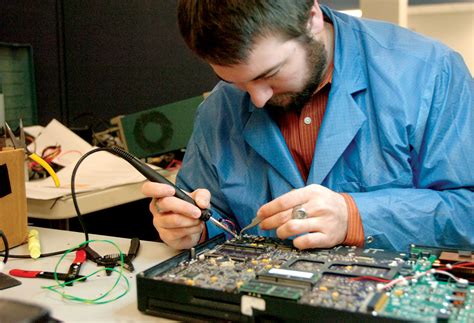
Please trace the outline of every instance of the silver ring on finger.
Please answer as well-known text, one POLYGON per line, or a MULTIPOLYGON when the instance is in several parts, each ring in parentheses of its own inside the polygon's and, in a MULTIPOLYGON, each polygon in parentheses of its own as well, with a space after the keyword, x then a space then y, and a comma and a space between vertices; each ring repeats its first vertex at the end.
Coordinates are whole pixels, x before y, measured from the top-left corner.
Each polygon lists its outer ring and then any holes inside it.
POLYGON ((292 210, 292 214, 291 212, 292 219, 305 219, 309 216, 308 215, 304 207, 301 206, 303 205, 296 205, 292 210))

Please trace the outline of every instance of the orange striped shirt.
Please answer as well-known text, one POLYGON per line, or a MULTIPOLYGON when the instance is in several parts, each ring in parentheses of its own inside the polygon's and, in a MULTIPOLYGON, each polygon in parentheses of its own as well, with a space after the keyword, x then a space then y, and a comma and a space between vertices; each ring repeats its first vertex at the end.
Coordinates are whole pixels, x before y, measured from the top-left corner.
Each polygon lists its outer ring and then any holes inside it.
MULTIPOLYGON (((303 179, 306 183, 312 163, 314 153, 317 142, 317 138, 327 105, 332 80, 333 64, 330 64, 327 72, 322 82, 311 99, 303 108, 301 112, 292 110, 284 113, 275 114, 274 117, 277 123, 303 179)), ((348 229, 346 237, 343 244, 350 245, 363 246, 364 242, 364 233, 362 223, 358 209, 350 194, 342 193, 348 209, 348 229)), ((317 165, 313 166, 317 169, 317 165)))

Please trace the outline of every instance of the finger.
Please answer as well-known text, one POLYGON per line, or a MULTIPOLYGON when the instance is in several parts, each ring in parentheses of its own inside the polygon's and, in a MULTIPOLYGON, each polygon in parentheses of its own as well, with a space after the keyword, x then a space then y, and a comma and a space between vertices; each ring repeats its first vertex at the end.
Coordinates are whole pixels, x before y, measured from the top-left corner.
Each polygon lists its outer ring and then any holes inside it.
POLYGON ((189 249, 196 245, 199 241, 201 237, 205 224, 202 221, 201 224, 199 232, 193 233, 174 240, 170 240, 171 236, 167 236, 167 232, 163 232, 164 238, 161 235, 160 238, 171 247, 175 249, 189 249))
POLYGON ((208 189, 196 189, 191 195, 191 196, 199 207, 203 209, 209 208, 210 207, 210 203, 211 195, 208 189))
POLYGON ((320 232, 314 232, 305 234, 298 237, 293 240, 293 245, 300 250, 314 248, 329 248, 335 246, 330 240, 327 234, 320 232))
POLYGON ((143 184, 141 188, 141 192, 146 196, 151 197, 162 198, 160 197, 172 196, 176 193, 173 187, 169 185, 147 181, 143 184))
POLYGON ((294 214, 296 208, 304 210, 305 217, 311 217, 311 213, 314 213, 312 209, 305 208, 305 204, 300 204, 290 209, 280 212, 265 219, 260 223, 260 228, 267 230, 278 228, 292 219, 295 219, 294 214))
POLYGON ((305 233, 312 232, 317 232, 321 231, 321 218, 308 218, 306 219, 293 219, 288 221, 282 225, 278 227, 276 231, 277 235, 280 239, 286 239, 293 236, 305 233))
POLYGON ((257 215, 264 218, 269 217, 281 212, 292 209, 296 206, 304 203, 308 200, 305 194, 302 194, 303 189, 296 189, 298 190, 293 190, 275 199, 264 205, 257 211, 257 215))
POLYGON ((201 210, 196 206, 188 202, 175 197, 163 197, 165 198, 156 199, 155 205, 156 205, 157 212, 162 213, 167 213, 169 212, 186 216, 197 219, 201 216, 201 210))
POLYGON ((264 230, 269 230, 274 229, 279 227, 288 221, 291 220, 291 214, 289 211, 285 211, 276 214, 265 219, 260 223, 260 228, 264 230))
POLYGON ((158 232, 159 232, 160 238, 168 243, 182 239, 186 237, 187 236, 198 234, 202 232, 202 228, 201 224, 199 224, 191 227, 181 228, 168 229, 164 228, 157 228, 158 232))
POLYGON ((154 221, 158 227, 166 229, 185 228, 191 227, 199 225, 201 221, 197 219, 191 218, 187 216, 183 216, 178 214, 169 213, 167 214, 160 214, 154 217, 154 221))

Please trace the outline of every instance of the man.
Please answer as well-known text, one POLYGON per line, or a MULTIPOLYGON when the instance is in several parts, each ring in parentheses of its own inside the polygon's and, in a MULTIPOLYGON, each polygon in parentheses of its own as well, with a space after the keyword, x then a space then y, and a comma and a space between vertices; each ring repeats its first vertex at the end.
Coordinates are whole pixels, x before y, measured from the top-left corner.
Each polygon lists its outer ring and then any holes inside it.
MULTIPOLYGON (((222 80, 199 108, 194 128, 176 184, 188 192, 200 208, 215 207, 214 216, 233 222, 237 229, 245 227, 256 216, 263 220, 259 226, 249 230, 251 234, 290 238, 299 249, 329 247, 341 244, 401 250, 406 250, 410 243, 468 248, 474 247, 474 138, 473 81, 460 55, 439 43, 390 24, 353 18, 319 5, 316 0, 255 0, 197 1, 181 0, 178 9, 179 26, 186 43, 198 55, 205 60, 222 80), (308 218, 296 219, 291 216, 296 208, 303 208, 308 218)), ((176 249, 188 248, 220 232, 215 226, 198 220, 200 209, 174 197, 172 187, 155 183, 145 183, 143 193, 153 198, 150 209, 154 217, 154 224, 165 242, 176 249)))

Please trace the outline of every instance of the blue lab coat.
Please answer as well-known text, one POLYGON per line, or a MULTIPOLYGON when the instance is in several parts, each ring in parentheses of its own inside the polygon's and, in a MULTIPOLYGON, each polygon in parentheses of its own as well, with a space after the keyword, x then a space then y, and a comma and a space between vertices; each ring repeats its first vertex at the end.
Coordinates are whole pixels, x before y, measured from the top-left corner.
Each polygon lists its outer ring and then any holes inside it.
MULTIPOLYGON (((410 243, 434 246, 474 248, 474 85, 473 80, 461 56, 440 43, 388 23, 357 19, 331 10, 322 5, 323 12, 333 21, 335 33, 334 73, 327 108, 318 137, 312 165, 307 182, 303 181, 277 125, 265 110, 256 108, 251 101, 249 95, 226 83, 219 83, 198 110, 193 132, 177 182, 185 190, 192 191, 197 188, 208 188, 212 195, 212 204, 224 212, 240 227, 247 225, 255 215, 260 206, 293 189, 314 183, 323 185, 337 192, 348 192, 355 200, 363 223, 366 247, 383 248, 406 251, 410 243)), ((275 231, 264 231, 257 227, 249 233, 275 237, 275 231)), ((209 222, 207 226, 210 237, 221 231, 209 222)))

